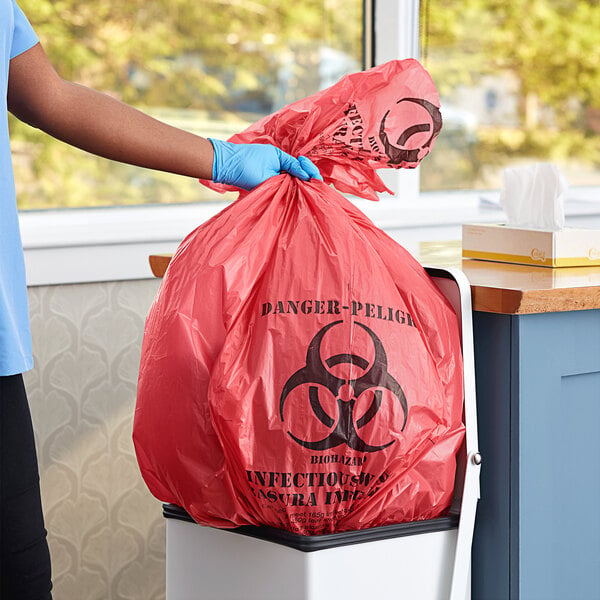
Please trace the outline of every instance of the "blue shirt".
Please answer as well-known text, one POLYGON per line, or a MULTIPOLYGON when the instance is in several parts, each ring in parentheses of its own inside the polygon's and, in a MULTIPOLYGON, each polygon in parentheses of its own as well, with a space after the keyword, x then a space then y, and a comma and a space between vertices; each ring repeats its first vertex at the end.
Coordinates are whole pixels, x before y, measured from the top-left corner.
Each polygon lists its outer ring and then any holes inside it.
POLYGON ((17 374, 31 369, 33 365, 24 261, 19 227, 7 121, 7 93, 9 60, 36 45, 38 40, 30 24, 14 0, 0 0, 0 88, 1 92, 0 109, 0 376, 17 374))

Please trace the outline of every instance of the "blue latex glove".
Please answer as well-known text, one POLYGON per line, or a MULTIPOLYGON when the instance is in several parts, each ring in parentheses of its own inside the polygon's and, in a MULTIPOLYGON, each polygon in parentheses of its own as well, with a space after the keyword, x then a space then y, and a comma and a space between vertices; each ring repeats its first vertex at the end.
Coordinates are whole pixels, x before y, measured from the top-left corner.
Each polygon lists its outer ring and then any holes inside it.
POLYGON ((272 145, 266 144, 237 144, 208 138, 214 148, 214 157, 212 173, 212 180, 216 183, 232 185, 249 191, 271 177, 286 172, 302 180, 306 181, 312 178, 323 180, 318 169, 308 158, 302 156, 297 159, 272 145))

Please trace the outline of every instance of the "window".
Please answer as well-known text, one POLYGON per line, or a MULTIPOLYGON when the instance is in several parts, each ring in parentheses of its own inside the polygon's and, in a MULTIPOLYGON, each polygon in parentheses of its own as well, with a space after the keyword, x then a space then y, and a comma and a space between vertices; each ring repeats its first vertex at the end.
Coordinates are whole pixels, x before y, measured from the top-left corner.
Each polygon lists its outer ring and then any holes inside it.
MULTIPOLYGON (((311 94, 337 81, 343 75, 363 68, 363 0, 284 0, 279 2, 234 0, 89 0, 83 3, 78 0, 19 0, 59 73, 64 77, 110 93, 164 121, 205 136, 225 139, 281 106, 311 94)), ((216 194, 189 179, 123 165, 87 155, 26 126, 11 118, 13 157, 20 209, 192 202, 214 199, 216 194)))
MULTIPOLYGON (((557 162, 573 186, 588 185, 573 192, 579 205, 567 211, 567 224, 598 227, 600 223, 599 61, 600 7, 595 0, 316 0, 269 2, 265 0, 88 0, 19 0, 63 75, 114 93, 172 123, 209 136, 226 138, 269 111, 336 81, 345 72, 399 58, 418 56, 432 75, 440 92, 445 125, 434 148, 417 170, 382 171, 387 186, 398 191, 395 199, 384 194, 381 202, 356 201, 372 220, 410 251, 418 254, 421 241, 459 239, 462 222, 502 221, 502 210, 479 203, 480 190, 499 190, 501 172, 506 166, 541 160, 557 162)), ((29 283, 34 284, 149 278, 148 253, 173 252, 188 232, 223 208, 223 196, 212 195, 194 180, 151 172, 90 157, 13 121, 14 159, 21 208, 103 206, 84 210, 22 211, 21 223, 29 283)))
POLYGON ((440 92, 444 125, 433 152, 421 165, 421 190, 501 188, 500 172, 507 167, 539 161, 556 163, 572 186, 600 185, 600 63, 598 51, 600 44, 600 4, 595 0, 421 0, 422 61, 433 77, 440 92))

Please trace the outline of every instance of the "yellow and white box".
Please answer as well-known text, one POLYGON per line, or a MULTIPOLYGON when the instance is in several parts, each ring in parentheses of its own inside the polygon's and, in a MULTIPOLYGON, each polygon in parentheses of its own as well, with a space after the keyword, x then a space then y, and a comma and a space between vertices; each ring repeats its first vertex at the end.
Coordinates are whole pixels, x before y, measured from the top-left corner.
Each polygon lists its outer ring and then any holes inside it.
POLYGON ((591 266, 600 265, 600 230, 568 228, 555 231, 509 227, 502 224, 464 224, 462 230, 462 257, 467 258, 551 267, 591 266))

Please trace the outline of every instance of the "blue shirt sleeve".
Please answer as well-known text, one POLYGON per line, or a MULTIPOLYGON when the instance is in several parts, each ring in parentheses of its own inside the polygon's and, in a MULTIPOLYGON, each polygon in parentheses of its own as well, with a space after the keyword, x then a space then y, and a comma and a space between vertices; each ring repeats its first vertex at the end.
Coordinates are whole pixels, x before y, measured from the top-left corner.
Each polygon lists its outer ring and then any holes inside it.
POLYGON ((14 15, 14 24, 12 45, 10 55, 10 59, 11 59, 29 49, 38 42, 38 38, 29 22, 15 0, 12 0, 14 15))

